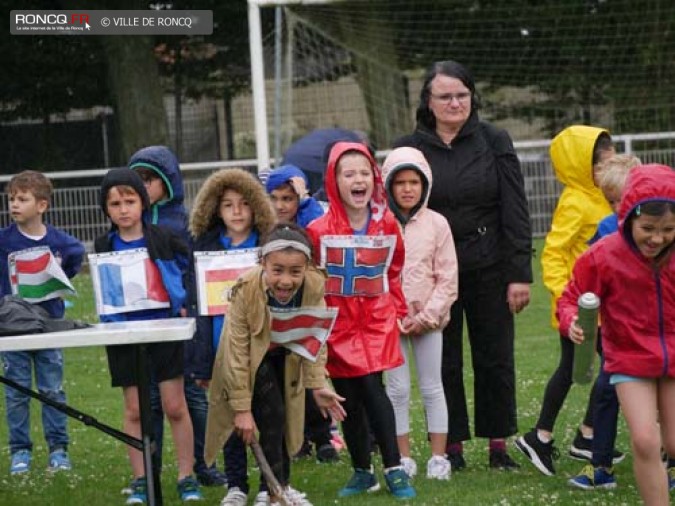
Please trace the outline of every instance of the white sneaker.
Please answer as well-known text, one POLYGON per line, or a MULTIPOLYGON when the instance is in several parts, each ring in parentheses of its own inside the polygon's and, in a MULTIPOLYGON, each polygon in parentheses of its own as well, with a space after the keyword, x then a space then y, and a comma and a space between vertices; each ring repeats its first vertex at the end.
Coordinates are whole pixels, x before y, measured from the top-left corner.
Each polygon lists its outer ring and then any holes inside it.
POLYGON ((402 467, 404 471, 408 476, 411 480, 417 473, 417 464, 412 458, 408 457, 401 457, 400 462, 402 467))
POLYGON ((269 506, 270 502, 269 495, 267 491, 260 491, 256 496, 254 501, 253 506, 269 506))
POLYGON ((429 460, 427 464, 427 478, 431 479, 446 480, 450 479, 451 471, 451 465, 449 461, 443 456, 437 455, 433 455, 429 460))
POLYGON ((289 486, 285 490, 284 497, 289 504, 293 506, 312 506, 312 503, 306 499, 306 494, 299 491, 289 486))
POLYGON ((238 487, 233 487, 228 490, 227 494, 220 503, 220 506, 247 506, 247 495, 241 491, 238 487))

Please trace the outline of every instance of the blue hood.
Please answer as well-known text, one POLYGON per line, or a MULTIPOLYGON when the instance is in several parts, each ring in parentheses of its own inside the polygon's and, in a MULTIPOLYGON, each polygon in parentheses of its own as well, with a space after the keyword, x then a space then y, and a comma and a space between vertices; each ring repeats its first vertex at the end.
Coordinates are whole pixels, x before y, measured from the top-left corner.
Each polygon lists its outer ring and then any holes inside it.
POLYGON ((182 203, 184 199, 183 183, 178 160, 174 153, 167 146, 151 146, 140 149, 132 155, 128 163, 129 169, 145 168, 155 171, 163 181, 168 190, 168 200, 176 203, 182 203))
POLYGON ((307 187, 309 185, 307 177, 302 170, 294 165, 287 164, 289 165, 283 165, 275 169, 269 173, 268 178, 265 185, 267 193, 270 193, 294 177, 302 177, 307 187))

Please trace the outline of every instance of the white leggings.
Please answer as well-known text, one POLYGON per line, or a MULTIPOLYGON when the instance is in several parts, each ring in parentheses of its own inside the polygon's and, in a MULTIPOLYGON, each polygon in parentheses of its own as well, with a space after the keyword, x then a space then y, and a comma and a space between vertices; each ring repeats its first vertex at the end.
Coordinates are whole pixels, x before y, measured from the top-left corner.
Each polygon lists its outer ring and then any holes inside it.
POLYGON ((418 383, 425 407, 428 432, 433 433, 448 433, 448 415, 441 374, 442 346, 442 330, 436 330, 418 337, 400 336, 400 343, 405 362, 397 368, 387 371, 386 379, 386 391, 392 403, 395 415, 397 436, 408 434, 410 430, 410 421, 409 417, 411 384, 409 358, 411 345, 415 358, 418 383))

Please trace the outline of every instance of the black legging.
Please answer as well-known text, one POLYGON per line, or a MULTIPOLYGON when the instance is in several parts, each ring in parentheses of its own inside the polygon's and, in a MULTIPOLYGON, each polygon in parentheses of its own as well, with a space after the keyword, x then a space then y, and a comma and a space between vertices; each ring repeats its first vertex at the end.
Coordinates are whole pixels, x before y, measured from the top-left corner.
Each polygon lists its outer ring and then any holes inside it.
MULTIPOLYGON (((559 365, 549 380, 546 387, 539 418, 536 425, 537 429, 553 432, 555 422, 570 389, 572 384, 572 376, 575 344, 569 339, 561 335, 560 340, 561 349, 559 365)), ((601 387, 596 380, 593 384, 589 398, 583 424, 589 427, 593 427, 593 409, 596 404, 601 387)))
MULTIPOLYGON (((290 477, 290 461, 285 442, 285 436, 284 374, 285 354, 276 351, 266 354, 257 371, 254 385, 252 401, 252 413, 260 435, 260 445, 267 460, 275 476, 282 486, 288 485, 290 477)), ((265 482, 262 475, 261 482, 265 482)))
POLYGON ((371 464, 370 443, 370 426, 374 434, 381 453, 382 461, 385 468, 400 466, 400 456, 396 436, 395 418, 391 402, 385 391, 382 379, 382 373, 378 372, 363 376, 351 378, 333 378, 332 382, 337 393, 346 399, 343 405, 348 414, 342 424, 345 439, 351 458, 353 467, 359 469, 369 469, 371 464))

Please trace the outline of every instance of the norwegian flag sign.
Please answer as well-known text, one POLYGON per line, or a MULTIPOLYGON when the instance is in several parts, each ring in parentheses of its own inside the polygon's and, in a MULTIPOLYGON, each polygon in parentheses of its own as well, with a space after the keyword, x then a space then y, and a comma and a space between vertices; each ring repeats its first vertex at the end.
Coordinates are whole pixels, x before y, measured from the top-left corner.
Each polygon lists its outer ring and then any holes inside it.
POLYGON ((116 314, 148 309, 170 308, 169 296, 163 284, 160 272, 157 267, 150 259, 146 247, 137 249, 88 255, 98 315, 116 314))
POLYGON ((321 266, 326 269, 328 276, 325 287, 325 293, 329 295, 352 296, 375 296, 389 291, 387 272, 390 267, 397 236, 391 235, 382 236, 325 236, 321 238, 321 266))
POLYGON ((327 340, 332 330, 338 312, 337 308, 304 307, 291 309, 275 308, 270 308, 271 318, 271 342, 276 345, 284 346, 293 352, 311 361, 316 362, 319 351, 327 340))
POLYGON ((251 268, 258 264, 259 248, 248 248, 239 250, 217 251, 199 251, 194 253, 194 258, 198 298, 199 314, 206 316, 222 315, 227 313, 231 291, 239 276, 251 268))
POLYGON ((9 274, 12 293, 31 303, 36 303, 67 295, 73 295, 77 293, 48 246, 42 246, 14 252, 8 255, 9 274))

